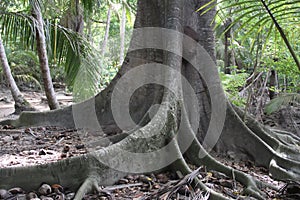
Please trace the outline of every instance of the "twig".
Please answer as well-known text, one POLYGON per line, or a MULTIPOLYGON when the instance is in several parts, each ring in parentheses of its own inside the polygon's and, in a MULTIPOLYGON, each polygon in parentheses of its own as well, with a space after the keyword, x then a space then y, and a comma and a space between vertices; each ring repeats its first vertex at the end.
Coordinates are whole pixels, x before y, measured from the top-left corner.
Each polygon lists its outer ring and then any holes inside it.
POLYGON ((63 141, 64 139, 64 137, 61 138, 61 139, 54 144, 48 147, 49 148, 51 148, 57 145, 63 141))
POLYGON ((108 186, 102 189, 104 191, 113 191, 113 190, 126 188, 133 187, 141 186, 144 184, 142 183, 135 183, 133 184, 125 184, 112 186, 108 186))

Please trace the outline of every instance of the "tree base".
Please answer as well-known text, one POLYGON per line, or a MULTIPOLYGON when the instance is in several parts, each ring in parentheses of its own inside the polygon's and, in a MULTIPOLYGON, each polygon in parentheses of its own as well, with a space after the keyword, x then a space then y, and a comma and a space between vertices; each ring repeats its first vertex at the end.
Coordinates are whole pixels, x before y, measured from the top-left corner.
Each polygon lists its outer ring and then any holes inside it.
MULTIPOLYGON (((133 167, 135 172, 142 173, 150 172, 145 164, 150 165, 150 160, 159 165, 165 158, 160 154, 152 154, 149 160, 141 160, 133 164, 131 158, 124 156, 122 150, 126 150, 130 152, 152 152, 160 149, 166 145, 165 141, 175 141, 169 146, 168 155, 173 157, 175 161, 166 166, 163 170, 167 169, 176 171, 180 171, 184 176, 192 172, 185 160, 177 141, 172 139, 176 129, 176 116, 169 107, 164 107, 152 121, 145 126, 129 133, 125 133, 115 136, 117 138, 110 138, 116 143, 89 154, 45 165, 22 168, 11 168, 1 169, 0 173, 1 181, 0 188, 9 188, 16 185, 21 186, 28 190, 35 188, 42 182, 55 183, 59 183, 77 191, 75 199, 81 199, 86 193, 98 189, 97 184, 108 185, 112 184, 120 178, 131 173, 133 167), (166 115, 163 113, 167 113, 167 121, 162 120, 166 115), (34 177, 30 182, 28 184, 28 177, 34 177), (157 133, 154 138, 152 133, 157 133)), ((222 149, 226 152, 232 151, 239 155, 244 152, 243 158, 251 159, 255 164, 268 168, 271 175, 276 179, 289 180, 299 180, 300 175, 299 171, 300 167, 298 159, 299 155, 296 148, 292 148, 281 142, 273 136, 278 134, 264 128, 253 120, 252 118, 248 118, 246 123, 240 119, 241 111, 229 105, 226 120, 225 127, 216 149, 218 150, 222 149), (237 127, 239 137, 236 136, 234 143, 228 144, 232 139, 234 132, 233 126, 237 127), (236 145, 241 138, 249 144, 255 144, 255 146, 242 146, 236 145), (226 125, 230 127, 230 135, 228 135, 226 125), (284 152, 287 156, 283 156, 284 152)), ((209 169, 223 173, 244 185, 245 189, 244 193, 252 196, 258 199, 264 199, 264 193, 260 191, 267 186, 276 190, 280 188, 275 188, 252 177, 244 173, 224 165, 209 155, 198 141, 198 140, 186 121, 182 119, 181 123, 185 124, 184 128, 186 136, 194 138, 193 142, 185 155, 191 163, 197 166, 205 166, 209 169), (200 154, 205 156, 199 157, 200 154)), ((27 122, 21 119, 31 119, 30 124, 35 124, 40 125, 41 121, 32 121, 32 119, 41 119, 40 116, 43 116, 44 121, 50 122, 54 118, 58 119, 61 118, 63 110, 58 111, 49 111, 50 114, 27 112, 22 113, 21 117, 15 121, 9 121, 1 122, 1 124, 7 123, 20 126, 26 126, 27 122)), ((203 190, 209 192, 211 199, 227 199, 227 198, 213 191, 199 181, 196 181, 198 186, 203 190)), ((294 137, 292 142, 299 142, 294 137)), ((57 124, 54 120, 53 124, 57 124)))

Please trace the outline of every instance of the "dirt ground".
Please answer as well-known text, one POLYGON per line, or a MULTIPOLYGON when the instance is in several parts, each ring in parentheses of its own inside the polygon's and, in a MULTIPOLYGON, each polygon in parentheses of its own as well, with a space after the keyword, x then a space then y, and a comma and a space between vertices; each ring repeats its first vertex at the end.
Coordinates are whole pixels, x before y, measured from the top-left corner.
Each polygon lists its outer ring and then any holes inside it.
MULTIPOLYGON (((88 144, 86 141, 95 141, 95 136, 91 133, 85 133, 85 141, 78 135, 78 131, 57 127, 43 127, 21 128, 20 129, 0 127, 0 168, 22 166, 27 166, 48 163, 89 152, 88 144)), ((181 177, 177 174, 167 172, 159 174, 135 175, 125 177, 112 186, 103 187, 99 186, 102 192, 95 194, 86 195, 85 199, 153 199, 191 199, 202 196, 202 199, 207 199, 209 195, 193 189, 190 184, 184 181, 188 177, 181 177)), ((209 171, 203 168, 196 170, 201 180, 209 187, 224 194, 226 196, 235 199, 253 199, 243 195, 243 186, 239 184, 235 181, 219 173, 213 171, 209 171)), ((216 158, 227 165, 240 170, 253 176, 260 180, 280 187, 284 186, 283 182, 273 180, 268 174, 266 169, 253 166, 252 162, 237 162, 229 158, 222 158, 215 155, 216 158)), ((11 115, 14 111, 14 102, 8 89, 4 88, 0 88, 0 120, 18 117, 15 115, 11 115)), ((27 91, 23 93, 26 99, 37 109, 41 111, 49 110, 44 94, 40 92, 27 91)), ((24 191, 17 185, 9 190, 0 190, 0 199, 26 199, 30 193, 29 191, 24 191), (2 193, 6 195, 6 198, 1 198, 2 193)), ((38 185, 37 190, 32 192, 42 200, 57 199, 57 195, 64 195, 64 199, 73 199, 75 191, 69 191, 65 188, 64 193, 59 194, 54 192, 47 194, 45 198, 40 195, 38 185)), ((65 93, 63 89, 56 90, 58 100, 62 107, 72 104, 72 97, 65 93)), ((283 189, 281 194, 268 188, 263 191, 266 195, 266 199, 282 199, 283 189)), ((272 118, 268 120, 274 122, 272 118)), ((54 185, 50 186, 53 190, 54 185)))
MULTIPOLYGON (((0 121, 4 119, 16 117, 18 117, 14 115, 10 115, 14 113, 14 101, 8 88, 2 87, 2 89, 0 85, 0 121)), ((49 110, 45 94, 41 92, 35 91, 27 90, 22 92, 26 100, 34 107, 38 110, 41 111, 49 110)), ((65 90, 63 89, 57 89, 56 92, 58 101, 61 106, 66 106, 72 104, 72 96, 63 91, 65 90)))

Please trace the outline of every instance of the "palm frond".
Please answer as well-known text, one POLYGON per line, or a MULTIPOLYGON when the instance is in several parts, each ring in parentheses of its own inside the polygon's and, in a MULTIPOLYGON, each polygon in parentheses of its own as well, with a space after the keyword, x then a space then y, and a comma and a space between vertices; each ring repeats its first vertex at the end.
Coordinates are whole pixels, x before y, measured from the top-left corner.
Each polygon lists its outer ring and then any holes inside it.
MULTIPOLYGON (((58 25, 53 21, 46 20, 44 24, 47 43, 48 52, 49 60, 54 65, 64 66, 67 84, 70 85, 74 84, 75 79, 78 73, 82 63, 82 59, 90 59, 90 61, 95 60, 90 58, 91 55, 98 56, 92 52, 97 52, 91 46, 87 40, 77 33, 62 26, 58 25)), ((0 21, 1 33, 3 36, 3 41, 8 42, 12 42, 16 44, 21 44, 23 49, 28 49, 35 50, 35 34, 36 26, 35 28, 34 18, 26 14, 22 13, 6 12, 2 11, 0 14, 0 21)), ((99 63, 93 63, 99 67, 99 63)), ((94 70, 97 67, 93 67, 94 70)), ((91 77, 91 82, 93 79, 91 77)))
POLYGON ((1 12, 0 13, 0 21, 1 33, 3 40, 5 43, 10 42, 12 42, 20 44, 24 49, 32 48, 35 40, 34 41, 36 26, 35 28, 34 18, 26 14, 18 12, 9 12, 3 11, 1 12))
POLYGON ((289 93, 278 97, 272 100, 267 104, 265 108, 265 112, 268 114, 271 114, 279 110, 283 107, 287 107, 288 106, 292 103, 295 103, 300 104, 300 94, 296 93, 289 93))
POLYGON ((42 89, 42 86, 38 79, 37 80, 34 76, 27 74, 18 74, 20 75, 15 75, 16 80, 19 84, 20 82, 25 83, 33 83, 34 86, 40 89, 42 89))
MULTIPOLYGON (((260 34, 261 31, 265 31, 270 34, 276 30, 279 32, 281 37, 286 45, 296 64, 300 72, 300 63, 298 57, 295 52, 286 35, 283 25, 285 21, 297 21, 300 16, 300 0, 288 0, 284 1, 280 0, 270 1, 266 2, 265 0, 256 1, 258 0, 246 0, 236 1, 226 0, 222 0, 218 2, 215 0, 213 0, 208 3, 197 10, 203 12, 200 14, 204 14, 215 6, 218 6, 217 13, 220 16, 220 12, 224 13, 223 10, 230 9, 234 10, 230 14, 231 16, 225 13, 225 18, 231 17, 234 14, 235 18, 231 24, 224 30, 223 34, 224 34, 235 25, 239 25, 239 28, 234 30, 237 31, 243 30, 247 30, 245 37, 253 33, 260 34), (276 26, 272 26, 273 23, 276 26)), ((268 42, 265 38, 264 43, 268 42)))
POLYGON ((97 56, 97 50, 94 49, 84 37, 77 33, 71 30, 65 28, 59 25, 55 25, 51 24, 51 35, 49 43, 51 43, 51 48, 49 52, 49 57, 53 60, 57 60, 55 64, 64 66, 66 75, 66 80, 69 85, 73 85, 80 70, 80 68, 84 68, 84 69, 89 71, 91 83, 94 79, 92 74, 97 74, 97 68, 99 68, 99 61, 97 61, 98 54, 97 56))
POLYGON ((97 93, 99 92, 99 88, 101 75, 100 70, 101 68, 97 65, 94 64, 100 62, 97 58, 96 56, 90 55, 82 59, 82 63, 80 68, 75 78, 73 88, 73 92, 74 100, 77 102, 84 100, 93 96, 97 93))

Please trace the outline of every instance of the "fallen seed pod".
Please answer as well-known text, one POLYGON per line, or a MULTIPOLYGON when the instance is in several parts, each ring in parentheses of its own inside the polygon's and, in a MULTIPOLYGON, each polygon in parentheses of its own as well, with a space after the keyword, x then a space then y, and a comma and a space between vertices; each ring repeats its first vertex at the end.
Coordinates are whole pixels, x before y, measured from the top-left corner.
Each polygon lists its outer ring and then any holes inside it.
POLYGON ((29 192, 26 196, 26 200, 30 200, 38 198, 37 194, 33 192, 29 192))
POLYGON ((0 189, 0 199, 5 199, 9 197, 10 195, 10 194, 7 190, 3 189, 0 189))
POLYGON ((38 191, 41 195, 47 195, 51 193, 52 191, 51 186, 47 184, 46 185, 45 183, 41 185, 38 191))

